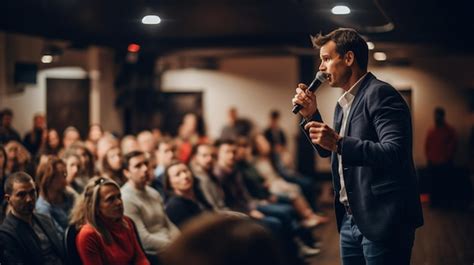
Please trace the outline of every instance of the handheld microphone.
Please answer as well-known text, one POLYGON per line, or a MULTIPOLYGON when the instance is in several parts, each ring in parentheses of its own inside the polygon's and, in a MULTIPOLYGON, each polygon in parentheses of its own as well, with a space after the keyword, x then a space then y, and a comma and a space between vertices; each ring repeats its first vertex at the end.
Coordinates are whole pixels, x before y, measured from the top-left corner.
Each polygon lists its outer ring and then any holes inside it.
MULTIPOLYGON (((328 77, 327 74, 320 71, 318 71, 314 79, 310 84, 307 89, 311 92, 313 92, 313 93, 317 90, 320 85, 326 81, 328 77)), ((301 105, 297 104, 293 106, 292 112, 295 114, 296 114, 303 108, 301 105)))

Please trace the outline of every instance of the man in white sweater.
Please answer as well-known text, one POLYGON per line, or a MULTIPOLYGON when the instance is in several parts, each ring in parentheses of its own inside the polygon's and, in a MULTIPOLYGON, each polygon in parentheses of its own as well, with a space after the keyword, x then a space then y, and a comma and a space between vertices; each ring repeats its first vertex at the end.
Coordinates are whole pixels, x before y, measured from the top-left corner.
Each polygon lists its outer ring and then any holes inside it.
POLYGON ((123 172, 128 180, 121 189, 123 203, 125 214, 135 222, 137 229, 139 235, 147 256, 151 255, 158 256, 179 234, 178 228, 170 221, 165 212, 162 198, 156 190, 147 185, 148 180, 147 169, 147 162, 144 153, 140 151, 133 151, 124 155, 123 172))

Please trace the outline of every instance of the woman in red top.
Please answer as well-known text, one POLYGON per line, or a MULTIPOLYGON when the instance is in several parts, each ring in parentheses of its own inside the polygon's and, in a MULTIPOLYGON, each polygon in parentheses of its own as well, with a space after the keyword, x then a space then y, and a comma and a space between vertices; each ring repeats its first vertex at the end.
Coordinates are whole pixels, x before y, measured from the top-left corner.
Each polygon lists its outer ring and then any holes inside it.
POLYGON ((79 201, 72 210, 71 221, 80 230, 76 238, 76 244, 79 255, 84 265, 127 265, 131 264, 138 265, 150 265, 139 243, 131 220, 123 214, 123 205, 119 186, 114 181, 104 178, 93 178, 88 183, 79 201))

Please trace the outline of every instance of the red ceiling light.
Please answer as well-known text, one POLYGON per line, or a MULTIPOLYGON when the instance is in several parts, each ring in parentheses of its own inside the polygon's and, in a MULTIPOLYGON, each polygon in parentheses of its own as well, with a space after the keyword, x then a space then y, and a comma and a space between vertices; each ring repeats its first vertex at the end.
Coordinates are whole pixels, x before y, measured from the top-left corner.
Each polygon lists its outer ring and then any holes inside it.
POLYGON ((140 48, 140 45, 133 43, 131 44, 129 44, 128 47, 128 52, 135 53, 139 52, 140 48))

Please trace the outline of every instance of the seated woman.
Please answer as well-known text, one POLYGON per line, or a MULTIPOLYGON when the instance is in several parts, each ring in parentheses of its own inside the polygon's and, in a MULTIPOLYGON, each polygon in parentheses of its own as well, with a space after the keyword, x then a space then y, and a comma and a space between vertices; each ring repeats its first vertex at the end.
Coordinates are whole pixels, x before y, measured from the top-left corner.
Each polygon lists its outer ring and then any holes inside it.
POLYGON ((211 211, 212 207, 205 199, 196 182, 189 167, 184 163, 180 161, 174 161, 165 169, 164 176, 164 189, 166 196, 166 212, 171 221, 179 227, 180 227, 189 220, 205 211, 211 211))
POLYGON ((122 171, 122 154, 120 148, 117 146, 115 146, 106 151, 104 159, 102 161, 101 169, 102 176, 107 177, 115 181, 119 186, 123 186, 123 185, 127 180, 122 171))
POLYGON ((49 216, 52 220, 58 234, 61 238, 68 224, 68 216, 74 204, 75 199, 75 195, 66 189, 66 165, 62 160, 54 156, 43 156, 37 169, 36 180, 39 190, 39 197, 35 205, 36 212, 49 216))
POLYGON ((94 177, 87 184, 82 195, 74 207, 71 214, 71 224, 80 229, 76 238, 76 244, 79 255, 84 265, 127 265, 131 264, 138 265, 150 265, 139 243, 132 221, 123 214, 123 205, 121 197, 120 187, 112 180, 105 178, 100 178, 94 177))

